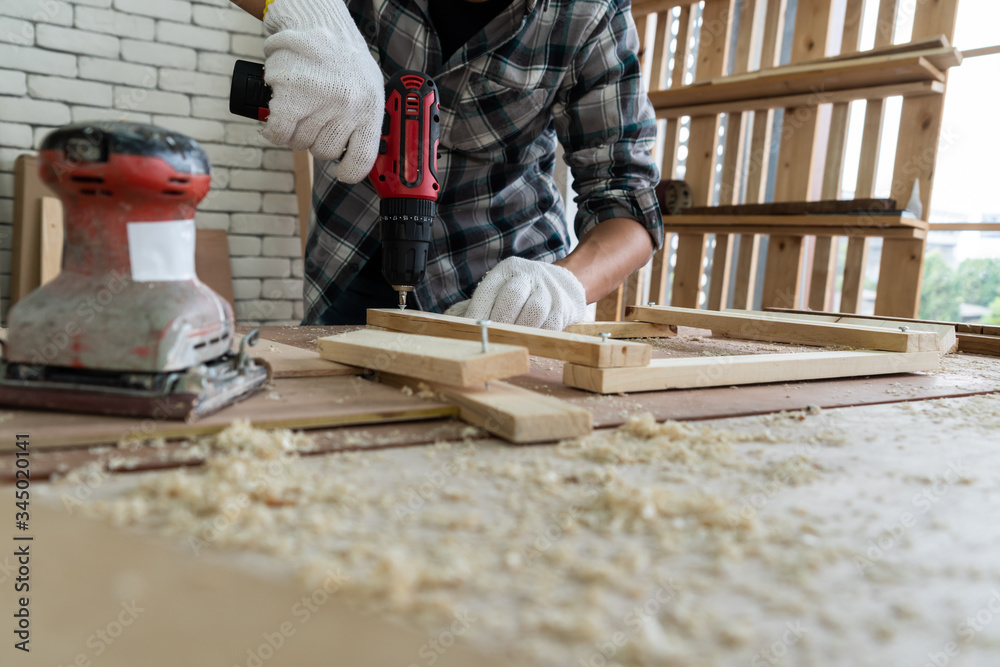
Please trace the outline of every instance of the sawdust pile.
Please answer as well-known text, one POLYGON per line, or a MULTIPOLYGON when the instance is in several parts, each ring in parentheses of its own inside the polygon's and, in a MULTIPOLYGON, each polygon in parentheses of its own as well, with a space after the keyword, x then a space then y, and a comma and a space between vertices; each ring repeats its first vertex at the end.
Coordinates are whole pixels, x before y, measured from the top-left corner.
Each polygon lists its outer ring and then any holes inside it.
MULTIPOLYGON (((600 654, 609 666, 696 662, 707 645, 723 655, 742 655, 757 631, 711 612, 718 577, 736 567, 792 582, 844 553, 816 546, 807 516, 760 521, 759 511, 793 487, 807 484, 824 472, 808 451, 775 454, 771 451, 804 416, 803 412, 757 419, 751 429, 731 430, 701 424, 657 423, 648 415, 634 418, 621 428, 551 447, 516 448, 469 441, 410 449, 301 458, 298 453, 312 448, 309 437, 284 431, 262 432, 240 423, 200 444, 207 454, 205 466, 143 475, 141 483, 85 505, 85 511, 121 526, 133 526, 174 537, 195 551, 250 551, 292 564, 306 581, 332 567, 348 575, 342 593, 365 610, 390 615, 430 633, 448 625, 461 609, 476 619, 467 640, 485 649, 505 652, 523 664, 570 664, 600 654), (608 656, 596 647, 619 631, 627 639, 608 656)), ((746 586, 744 604, 797 608, 772 589, 746 586)))

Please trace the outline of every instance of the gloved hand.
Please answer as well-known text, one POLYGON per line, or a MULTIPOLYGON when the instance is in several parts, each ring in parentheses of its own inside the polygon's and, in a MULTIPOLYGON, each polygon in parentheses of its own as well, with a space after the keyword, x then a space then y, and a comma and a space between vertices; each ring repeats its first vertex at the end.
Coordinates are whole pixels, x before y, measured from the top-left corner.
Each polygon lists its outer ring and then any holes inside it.
POLYGON ((277 0, 270 5, 263 22, 269 36, 264 43, 266 83, 273 88, 269 119, 261 135, 270 142, 297 150, 309 149, 317 158, 335 161, 333 172, 340 181, 356 184, 368 175, 376 159, 385 104, 383 75, 342 0, 277 0))
POLYGON ((474 292, 471 300, 460 302, 449 308, 446 314, 466 317, 478 320, 487 319, 497 322, 515 324, 558 331, 581 320, 586 312, 586 290, 570 270, 556 265, 514 257, 502 261, 487 274, 474 292))

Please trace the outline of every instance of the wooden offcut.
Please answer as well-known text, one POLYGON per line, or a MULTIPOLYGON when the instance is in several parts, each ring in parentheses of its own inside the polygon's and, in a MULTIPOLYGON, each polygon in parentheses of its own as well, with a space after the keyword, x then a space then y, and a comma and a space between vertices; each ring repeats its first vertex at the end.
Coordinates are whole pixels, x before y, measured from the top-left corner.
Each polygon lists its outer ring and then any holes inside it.
POLYGON ((871 327, 850 326, 842 324, 807 321, 795 321, 751 311, 744 313, 727 312, 723 313, 690 309, 653 306, 627 308, 626 319, 707 329, 711 329, 714 335, 750 340, 820 346, 845 346, 863 349, 893 352, 912 352, 939 351, 938 335, 932 332, 894 331, 871 327))
POLYGON ((562 332, 567 333, 594 336, 598 336, 602 333, 608 333, 612 339, 663 338, 677 336, 677 327, 641 322, 604 322, 581 323, 568 326, 562 332))
MULTIPOLYGON (((871 327, 899 331, 901 326, 912 332, 932 332, 938 336, 938 350, 940 354, 947 354, 955 351, 958 346, 955 326, 945 323, 920 323, 902 324, 895 320, 861 316, 834 314, 793 312, 789 311, 768 312, 769 316, 779 317, 794 321, 804 321, 834 323, 859 327, 871 327)), ((725 311, 737 313, 746 311, 725 311)))
POLYGON ((648 367, 632 369, 596 369, 569 364, 565 364, 563 380, 566 385, 602 394, 733 386, 739 385, 881 375, 936 370, 940 367, 940 356, 935 352, 898 353, 863 351, 746 355, 704 358, 656 359, 648 367))
POLYGON ((42 197, 55 197, 55 193, 42 182, 39 174, 37 157, 25 154, 17 157, 15 163, 14 215, 11 246, 12 252, 11 264, 10 299, 11 306, 40 285, 41 229, 40 225, 42 197))
MULTIPOLYGON (((647 365, 653 356, 650 345, 635 342, 617 341, 604 343, 592 337, 545 330, 515 325, 493 323, 488 326, 489 341, 511 345, 525 346, 530 354, 593 367, 635 367, 647 365)), ((481 340, 481 327, 471 319, 429 313, 391 309, 369 309, 367 320, 369 325, 381 327, 387 330, 465 340, 481 340)))
POLYGON ((524 374, 530 372, 530 363, 526 347, 493 343, 484 351, 481 343, 466 341, 451 341, 437 337, 378 330, 358 330, 319 339, 317 343, 320 356, 327 360, 423 380, 467 387, 491 381, 524 374))
POLYGON ((42 197, 41 202, 40 243, 40 285, 44 285, 56 277, 61 270, 64 240, 64 232, 62 204, 59 199, 52 197, 42 197))
MULTIPOLYGON (((273 379, 312 377, 354 376, 364 374, 367 370, 354 366, 346 365, 323 359, 317 352, 261 338, 254 347, 248 349, 248 354, 253 358, 262 360, 270 366, 273 379)), ((234 343, 238 348, 242 336, 236 335, 234 343)))
POLYGON ((408 386, 414 389, 429 389, 457 407, 460 418, 512 443, 523 444, 554 441, 588 435, 592 430, 592 416, 589 411, 556 398, 501 382, 490 382, 488 386, 469 388, 458 387, 441 383, 425 383, 415 386, 413 379, 391 374, 381 373, 381 380, 395 386, 408 386))

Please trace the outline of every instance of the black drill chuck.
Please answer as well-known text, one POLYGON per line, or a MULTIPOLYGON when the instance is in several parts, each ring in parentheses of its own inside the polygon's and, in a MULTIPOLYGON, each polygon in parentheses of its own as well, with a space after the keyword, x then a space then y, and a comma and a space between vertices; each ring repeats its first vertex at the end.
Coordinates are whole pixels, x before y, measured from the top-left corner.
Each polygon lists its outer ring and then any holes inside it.
POLYGON ((405 294, 424 279, 432 234, 432 228, 436 207, 433 201, 411 198, 387 198, 380 201, 380 229, 383 259, 383 276, 394 289, 405 294))

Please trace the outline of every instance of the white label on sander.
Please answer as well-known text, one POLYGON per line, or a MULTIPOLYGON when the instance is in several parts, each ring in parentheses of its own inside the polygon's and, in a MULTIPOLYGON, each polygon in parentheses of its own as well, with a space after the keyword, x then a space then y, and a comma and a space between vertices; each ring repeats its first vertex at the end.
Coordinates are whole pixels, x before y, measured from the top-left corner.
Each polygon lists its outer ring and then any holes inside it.
POLYGON ((172 281, 191 280, 196 278, 195 265, 195 221, 192 219, 162 222, 142 222, 128 223, 127 228, 132 279, 139 282, 156 281, 172 281))

